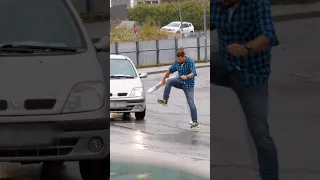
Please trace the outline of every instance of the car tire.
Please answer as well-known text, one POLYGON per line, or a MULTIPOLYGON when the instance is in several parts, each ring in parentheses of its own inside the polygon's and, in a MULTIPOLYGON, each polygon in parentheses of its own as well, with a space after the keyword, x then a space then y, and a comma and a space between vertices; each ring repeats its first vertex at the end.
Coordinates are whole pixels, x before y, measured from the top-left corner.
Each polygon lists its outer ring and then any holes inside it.
POLYGON ((81 176, 83 180, 106 180, 110 178, 110 153, 106 158, 95 160, 87 160, 79 161, 79 168, 81 176))
POLYGON ((136 120, 144 120, 146 113, 146 106, 144 110, 145 111, 140 112, 136 112, 135 114, 136 120))
POLYGON ((131 119, 130 114, 131 113, 123 113, 122 119, 125 120, 130 120, 131 119))

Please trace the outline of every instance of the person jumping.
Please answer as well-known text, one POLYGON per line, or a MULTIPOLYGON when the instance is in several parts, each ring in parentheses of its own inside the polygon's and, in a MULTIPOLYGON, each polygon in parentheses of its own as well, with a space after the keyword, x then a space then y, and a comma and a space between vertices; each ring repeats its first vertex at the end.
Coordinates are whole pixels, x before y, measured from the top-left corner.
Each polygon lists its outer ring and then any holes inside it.
POLYGON ((187 57, 185 53, 183 47, 176 52, 176 59, 174 62, 165 74, 162 80, 162 85, 165 85, 163 96, 163 99, 159 99, 158 102, 164 106, 167 106, 169 97, 171 90, 172 86, 179 89, 183 90, 183 91, 186 96, 189 107, 190 108, 191 116, 190 128, 195 128, 199 129, 200 127, 197 117, 197 109, 194 103, 194 94, 195 76, 197 76, 195 64, 193 60, 191 58, 187 57), (178 77, 176 78, 169 79, 167 80, 168 77, 176 71, 178 71, 178 77))

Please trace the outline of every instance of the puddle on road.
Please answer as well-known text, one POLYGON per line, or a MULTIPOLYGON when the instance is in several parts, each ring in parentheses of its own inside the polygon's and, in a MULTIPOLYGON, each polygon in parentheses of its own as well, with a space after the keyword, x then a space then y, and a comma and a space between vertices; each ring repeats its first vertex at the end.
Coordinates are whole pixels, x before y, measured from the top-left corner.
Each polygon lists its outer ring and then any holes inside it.
POLYGON ((177 170, 170 168, 160 167, 162 168, 149 166, 148 165, 130 164, 125 163, 113 162, 111 160, 111 167, 110 180, 209 180, 209 178, 204 178, 200 176, 195 175, 191 173, 180 171, 182 170, 177 170))

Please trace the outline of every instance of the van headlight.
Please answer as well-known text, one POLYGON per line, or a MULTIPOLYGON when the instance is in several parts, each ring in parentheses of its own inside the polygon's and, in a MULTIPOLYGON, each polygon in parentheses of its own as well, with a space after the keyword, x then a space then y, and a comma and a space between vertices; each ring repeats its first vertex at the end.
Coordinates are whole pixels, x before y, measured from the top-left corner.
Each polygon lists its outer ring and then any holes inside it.
POLYGON ((105 88, 102 82, 83 82, 75 85, 72 90, 63 109, 62 113, 81 112, 97 110, 103 107, 103 106, 105 102, 105 88))
POLYGON ((130 97, 139 97, 143 96, 144 91, 143 88, 139 87, 140 88, 133 88, 130 94, 130 97))

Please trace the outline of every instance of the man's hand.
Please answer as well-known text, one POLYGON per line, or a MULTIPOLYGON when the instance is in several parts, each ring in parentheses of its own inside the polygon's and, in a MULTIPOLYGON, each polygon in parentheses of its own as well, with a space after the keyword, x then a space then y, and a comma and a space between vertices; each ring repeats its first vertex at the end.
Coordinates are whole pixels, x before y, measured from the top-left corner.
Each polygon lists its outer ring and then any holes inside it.
POLYGON ((184 81, 185 80, 188 78, 186 75, 182 75, 181 77, 184 81))
POLYGON ((248 51, 245 47, 244 45, 236 44, 232 44, 228 46, 227 47, 227 52, 233 56, 236 56, 237 57, 246 55, 248 52, 248 51))
POLYGON ((166 83, 166 79, 162 79, 161 85, 162 83, 163 87, 166 83))

